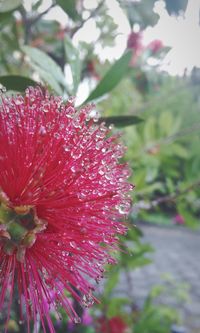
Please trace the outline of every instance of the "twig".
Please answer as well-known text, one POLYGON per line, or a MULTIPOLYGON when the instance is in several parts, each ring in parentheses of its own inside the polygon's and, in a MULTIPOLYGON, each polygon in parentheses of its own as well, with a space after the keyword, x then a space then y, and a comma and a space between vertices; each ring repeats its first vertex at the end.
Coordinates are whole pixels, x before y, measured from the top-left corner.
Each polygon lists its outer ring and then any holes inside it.
POLYGON ((20 11, 24 25, 25 33, 24 40, 25 44, 29 44, 28 43, 31 37, 31 32, 32 26, 46 14, 50 11, 49 10, 53 8, 56 4, 54 3, 44 11, 37 15, 37 16, 30 18, 27 17, 26 11, 23 6, 20 7, 20 11))
POLYGON ((147 152, 154 148, 155 147, 164 144, 169 144, 173 142, 178 138, 192 134, 196 134, 197 131, 200 130, 200 123, 195 123, 190 127, 186 128, 174 134, 167 137, 166 137, 154 142, 150 145, 142 149, 142 150, 147 152))
POLYGON ((33 25, 34 24, 39 20, 53 8, 56 6, 56 3, 54 3, 44 11, 39 14, 35 17, 30 19, 29 22, 29 24, 33 25))
POLYGON ((78 25, 71 30, 70 34, 71 38, 72 38, 77 31, 81 28, 82 28, 85 23, 90 19, 97 15, 98 12, 103 5, 104 3, 104 1, 101 1, 97 7, 93 10, 87 19, 83 20, 78 24, 80 25, 78 25))
POLYGON ((140 201, 133 206, 133 210, 134 212, 142 209, 147 210, 149 210, 158 206, 163 203, 172 202, 173 202, 179 197, 183 195, 200 186, 200 180, 197 181, 191 184, 183 190, 178 189, 176 192, 171 195, 167 195, 156 199, 150 202, 140 201))
POLYGON ((183 91, 187 90, 191 88, 190 84, 188 82, 184 82, 176 86, 176 89, 171 89, 165 93, 163 94, 156 95, 154 99, 149 101, 148 101, 141 106, 134 110, 130 110, 130 114, 135 113, 142 113, 147 111, 147 109, 149 113, 149 108, 151 108, 155 103, 158 104, 164 100, 164 99, 168 101, 172 99, 173 97, 177 95, 177 91, 183 91))

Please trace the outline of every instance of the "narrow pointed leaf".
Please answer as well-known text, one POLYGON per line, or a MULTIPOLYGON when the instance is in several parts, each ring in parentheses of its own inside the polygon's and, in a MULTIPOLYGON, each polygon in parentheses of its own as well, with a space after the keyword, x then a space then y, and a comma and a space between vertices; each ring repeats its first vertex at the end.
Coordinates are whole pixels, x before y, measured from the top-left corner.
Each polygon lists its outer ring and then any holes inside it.
POLYGON ((24 46, 21 48, 24 53, 30 58, 32 62, 43 70, 50 74, 54 79, 54 80, 58 82, 64 86, 66 85, 65 78, 63 73, 61 69, 55 61, 48 55, 44 52, 36 48, 28 46, 24 46))
POLYGON ((76 9, 76 1, 74 0, 57 0, 56 2, 67 14, 72 20, 77 21, 75 20, 79 19, 79 15, 76 9))
POLYGON ((143 121, 143 119, 139 117, 135 116, 131 116, 127 115, 129 116, 119 116, 103 117, 99 119, 99 122, 105 122, 108 126, 112 124, 119 128, 128 126, 135 125, 143 121))
POLYGON ((18 91, 20 92, 25 90, 28 86, 32 86, 37 85, 37 82, 29 78, 21 76, 15 75, 8 75, 4 76, 0 76, 0 84, 2 84, 7 90, 11 90, 18 91))
POLYGON ((13 10, 17 8, 22 4, 22 0, 1 0, 0 3, 0 13, 8 12, 13 10))
POLYGON ((59 84, 51 74, 45 70, 44 70, 38 66, 34 64, 32 64, 32 66, 36 71, 39 75, 42 80, 43 81, 52 89, 59 95, 62 95, 63 93, 63 92, 60 85, 59 84))
POLYGON ((131 59, 132 53, 133 52, 129 51, 124 54, 123 54, 121 58, 116 61, 111 67, 102 79, 94 90, 93 90, 84 103, 98 98, 111 91, 122 79, 127 72, 129 64, 131 59))
POLYGON ((76 94, 78 86, 80 82, 81 70, 81 63, 79 53, 77 49, 75 48, 70 39, 71 38, 65 37, 64 41, 64 45, 65 53, 66 57, 71 69, 73 80, 73 85, 72 94, 76 94))
POLYGON ((188 0, 175 0, 177 1, 171 0, 165 0, 166 7, 166 11, 167 9, 169 15, 173 15, 173 14, 177 16, 182 12, 184 12, 186 9, 188 4, 188 0))

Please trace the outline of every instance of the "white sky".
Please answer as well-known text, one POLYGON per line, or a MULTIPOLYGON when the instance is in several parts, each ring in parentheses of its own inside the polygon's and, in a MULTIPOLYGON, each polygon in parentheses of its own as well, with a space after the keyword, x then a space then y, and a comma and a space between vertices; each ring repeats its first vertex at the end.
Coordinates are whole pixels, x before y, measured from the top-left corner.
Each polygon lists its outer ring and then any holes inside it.
MULTIPOLYGON (((162 67, 170 73, 174 75, 178 74, 182 74, 185 68, 191 70, 193 66, 200 67, 200 31, 199 20, 200 0, 189 0, 185 15, 177 17, 169 16, 164 6, 164 1, 160 0, 155 3, 155 12, 159 14, 160 18, 156 26, 154 27, 149 27, 144 33, 143 43, 146 45, 154 39, 158 39, 162 40, 163 44, 172 48, 165 59, 162 67)), ((106 48, 102 49, 100 45, 96 45, 96 52, 101 55, 101 59, 110 59, 119 58, 126 48, 127 37, 130 32, 130 27, 125 14, 124 14, 116 0, 105 0, 109 9, 110 14, 118 26, 118 35, 116 39, 116 46, 113 48, 106 48)), ((75 35, 74 40, 76 45, 80 40, 84 40, 89 43, 95 42, 100 32, 96 29, 94 20, 91 19, 87 21, 83 28, 75 35)), ((55 6, 45 17, 49 19, 55 19, 65 26, 66 24, 67 16, 61 8, 55 6)), ((98 0, 85 0, 85 4, 88 8, 95 8, 98 0)), ((42 11, 51 4, 51 0, 44 0, 42 11)), ((24 0, 25 4, 30 4, 30 0, 24 0)))
POLYGON ((179 16, 178 18, 173 16, 169 16, 167 12, 164 7, 164 1, 159 1, 155 7, 155 11, 159 14, 160 18, 158 24, 153 28, 148 28, 145 34, 145 42, 155 38, 163 41, 166 46, 172 47, 165 60, 163 67, 168 70, 172 74, 182 74, 184 68, 188 68, 189 71, 195 66, 200 67, 200 31, 199 20, 200 0, 189 0, 187 9, 184 17, 179 16))

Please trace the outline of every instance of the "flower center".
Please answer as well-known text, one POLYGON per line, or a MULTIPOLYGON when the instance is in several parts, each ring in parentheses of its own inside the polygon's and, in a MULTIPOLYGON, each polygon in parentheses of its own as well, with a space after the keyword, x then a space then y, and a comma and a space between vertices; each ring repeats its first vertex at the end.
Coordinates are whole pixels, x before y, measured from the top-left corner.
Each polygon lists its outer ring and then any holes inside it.
POLYGON ((16 253, 16 257, 18 261, 23 262, 25 255, 26 249, 32 247, 36 240, 36 235, 46 229, 46 222, 38 218, 33 207, 29 206, 19 206, 12 208, 5 203, 5 200, 1 200, 0 203, 0 246, 7 255, 11 255, 16 253))

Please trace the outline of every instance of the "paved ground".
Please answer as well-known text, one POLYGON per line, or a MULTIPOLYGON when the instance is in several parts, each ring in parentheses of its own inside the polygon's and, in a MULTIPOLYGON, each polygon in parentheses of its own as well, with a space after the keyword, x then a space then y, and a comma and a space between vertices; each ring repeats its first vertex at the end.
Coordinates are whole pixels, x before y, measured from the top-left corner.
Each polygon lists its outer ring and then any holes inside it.
MULTIPOLYGON (((131 272, 132 289, 131 294, 140 306, 143 303, 148 293, 155 284, 162 284, 166 283, 162 276, 167 272, 174 280, 175 285, 180 286, 173 288, 168 282, 169 288, 169 292, 165 297, 161 297, 160 301, 174 306, 180 310, 183 322, 189 333, 200 333, 200 233, 180 227, 174 228, 166 228, 148 225, 140 225, 144 235, 143 241, 151 243, 155 247, 155 252, 149 255, 153 260, 152 264, 141 268, 137 268, 135 271, 131 272), (189 289, 190 300, 186 302, 180 301, 178 303, 175 293, 177 294, 181 284, 184 288, 185 284, 189 289)), ((120 288, 124 288, 127 287, 120 283, 120 288)), ((123 276, 121 281, 124 281, 123 276)))

